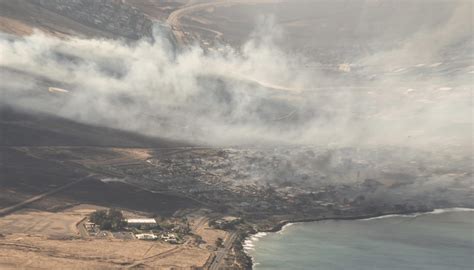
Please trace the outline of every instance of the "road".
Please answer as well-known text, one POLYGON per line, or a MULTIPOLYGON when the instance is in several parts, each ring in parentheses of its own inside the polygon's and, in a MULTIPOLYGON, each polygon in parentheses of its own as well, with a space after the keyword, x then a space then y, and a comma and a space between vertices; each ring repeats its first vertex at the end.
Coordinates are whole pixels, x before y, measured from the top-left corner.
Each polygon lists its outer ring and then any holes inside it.
POLYGON ((57 188, 41 194, 35 196, 24 201, 8 207, 0 209, 0 216, 2 216, 7 215, 28 205, 32 203, 42 199, 46 197, 59 192, 72 186, 89 178, 92 175, 88 175, 77 180, 64 185, 57 188))
MULTIPOLYGON (((180 246, 176 246, 168 250, 161 253, 156 254, 145 257, 140 260, 135 261, 134 263, 126 267, 127 269, 138 268, 143 268, 143 266, 147 264, 145 263, 149 261, 152 259, 156 259, 163 258, 178 252, 181 251, 182 247, 181 244, 180 246)), ((153 246, 150 247, 150 248, 151 249, 153 246)))
MULTIPOLYGON (((185 36, 184 31, 180 19, 184 16, 203 10, 210 8, 214 8, 218 7, 229 6, 240 4, 247 4, 266 3, 279 2, 276 0, 222 0, 218 1, 213 1, 205 3, 192 3, 192 1, 181 8, 174 11, 169 15, 167 20, 167 24, 171 26, 174 35, 178 43, 178 45, 182 46, 186 45, 185 36)), ((216 32, 215 30, 206 28, 207 31, 216 32)))
POLYGON ((209 267, 209 270, 218 270, 221 265, 223 260, 230 250, 231 249, 236 237, 236 233, 232 233, 225 239, 224 243, 224 247, 219 249, 220 250, 216 251, 215 258, 209 267))
MULTIPOLYGON (((179 47, 185 47, 187 44, 185 33, 181 19, 194 13, 211 8, 234 6, 235 5, 248 5, 262 3, 271 3, 280 2, 277 0, 222 0, 218 1, 214 1, 203 3, 194 3, 190 2, 181 8, 174 11, 168 16, 167 23, 171 28, 179 47)), ((247 75, 234 72, 229 72, 227 71, 217 74, 221 76, 250 82, 271 90, 299 93, 305 90, 305 89, 290 86, 280 85, 247 75)), ((224 34, 213 29, 200 26, 190 25, 189 28, 196 28, 214 33, 216 34, 216 39, 220 39, 224 34)))
POLYGON ((87 222, 88 218, 86 217, 84 217, 76 226, 79 233, 83 239, 85 239, 89 237, 89 233, 87 231, 85 227, 85 223, 87 222))

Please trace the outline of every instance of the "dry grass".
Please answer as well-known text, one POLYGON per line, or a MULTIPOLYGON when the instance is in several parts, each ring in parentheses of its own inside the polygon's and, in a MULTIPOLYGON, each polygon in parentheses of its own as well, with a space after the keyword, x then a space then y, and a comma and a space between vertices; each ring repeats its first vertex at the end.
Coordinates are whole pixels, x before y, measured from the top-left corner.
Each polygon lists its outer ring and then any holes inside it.
POLYGON ((32 210, 25 210, 0 218, 0 269, 30 268, 39 269, 103 269, 122 268, 133 265, 149 268, 169 269, 170 268, 189 269, 193 266, 203 266, 211 254, 208 250, 188 244, 174 245, 158 241, 151 242, 136 240, 102 239, 80 239, 76 224, 89 213, 100 208, 94 205, 81 205, 58 213, 54 213, 32 210))

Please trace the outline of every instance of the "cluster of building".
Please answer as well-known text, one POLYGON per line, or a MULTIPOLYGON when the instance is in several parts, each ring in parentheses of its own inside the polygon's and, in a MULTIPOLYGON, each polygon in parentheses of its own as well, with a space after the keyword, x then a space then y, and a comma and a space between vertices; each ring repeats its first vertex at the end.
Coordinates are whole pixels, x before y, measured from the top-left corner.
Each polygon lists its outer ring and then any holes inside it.
POLYGON ((170 191, 182 194, 213 206, 222 211, 230 211, 230 214, 241 214, 261 216, 283 215, 291 213, 299 213, 303 215, 351 213, 376 211, 380 208, 388 209, 399 204, 388 196, 382 198, 386 204, 380 202, 381 197, 374 199, 374 194, 408 186, 413 183, 414 179, 424 172, 423 164, 416 162, 415 155, 412 162, 398 162, 411 153, 395 149, 361 150, 354 148, 320 149, 308 147, 297 148, 276 148, 192 149, 161 154, 157 153, 145 163, 138 164, 110 166, 112 171, 128 176, 127 181, 153 190, 170 191))
POLYGON ((169 232, 163 231, 160 227, 160 231, 158 234, 155 229, 159 228, 157 221, 153 218, 130 218, 125 220, 128 228, 134 228, 139 230, 139 232, 134 234, 135 238, 141 240, 156 240, 160 239, 168 243, 174 244, 178 244, 180 242, 180 238, 177 233, 173 232, 169 232))
POLYGON ((160 227, 156 219, 152 218, 129 218, 124 220, 125 224, 124 231, 112 233, 107 231, 103 231, 98 225, 90 221, 83 223, 84 227, 86 230, 89 236, 99 237, 108 236, 112 236, 116 238, 127 239, 150 240, 161 240, 168 243, 175 244, 180 244, 183 236, 182 231, 177 229, 179 225, 168 230, 160 227), (130 237, 126 238, 123 236, 130 235, 130 237))
POLYGON ((42 0, 34 2, 45 8, 79 22, 111 33, 120 36, 132 39, 138 39, 142 37, 152 37, 152 32, 153 22, 137 9, 125 3, 121 0, 112 1, 108 0, 42 0))

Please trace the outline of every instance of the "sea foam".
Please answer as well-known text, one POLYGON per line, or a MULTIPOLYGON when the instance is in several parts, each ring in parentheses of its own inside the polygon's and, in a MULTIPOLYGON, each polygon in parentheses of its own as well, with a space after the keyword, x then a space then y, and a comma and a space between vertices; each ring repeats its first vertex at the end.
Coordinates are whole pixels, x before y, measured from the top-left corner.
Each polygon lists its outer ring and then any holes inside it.
POLYGON ((260 241, 259 240, 260 238, 265 236, 268 234, 264 232, 259 232, 249 237, 245 240, 243 246, 244 250, 253 250, 254 248, 254 242, 260 241))
POLYGON ((291 226, 295 224, 293 223, 288 223, 284 225, 277 233, 279 234, 283 234, 286 229, 291 226))
POLYGON ((434 209, 433 211, 429 212, 424 212, 408 214, 393 214, 380 216, 371 218, 363 219, 361 220, 373 220, 389 218, 396 217, 410 217, 412 218, 417 217, 422 215, 439 214, 451 212, 470 212, 474 211, 474 208, 461 208, 457 207, 459 208, 454 208, 434 209))

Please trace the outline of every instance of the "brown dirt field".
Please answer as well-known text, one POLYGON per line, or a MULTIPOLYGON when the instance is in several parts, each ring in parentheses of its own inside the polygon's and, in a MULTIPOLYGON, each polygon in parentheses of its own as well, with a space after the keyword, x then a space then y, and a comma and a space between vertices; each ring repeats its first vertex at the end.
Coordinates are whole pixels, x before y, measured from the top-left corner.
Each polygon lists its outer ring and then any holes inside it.
POLYGON ((122 268, 134 265, 145 268, 164 269, 176 268, 183 269, 189 269, 193 266, 203 267, 210 255, 209 251, 186 244, 182 245, 173 245, 158 241, 151 242, 136 240, 102 239, 80 239, 75 224, 91 212, 102 207, 84 204, 76 206, 62 212, 54 213, 32 210, 24 210, 0 218, 0 269, 32 268, 37 269, 103 269, 122 268))
MULTIPOLYGON (((50 212, 31 209, 24 209, 2 217, 0 217, 0 234, 25 234, 59 238, 80 237, 76 225, 76 224, 91 213, 99 209, 106 209, 106 208, 94 205, 81 204, 59 212, 50 212)), ((124 210, 124 214, 128 216, 133 214, 124 210)))
POLYGON ((202 238, 206 243, 205 245, 215 246, 215 243, 218 237, 224 239, 227 237, 228 233, 224 231, 220 230, 212 229, 206 226, 207 227, 203 228, 196 233, 202 237, 202 238))
POLYGON ((16 267, 27 268, 64 269, 104 269, 121 267, 132 264, 138 259, 141 259, 144 253, 153 245, 153 253, 161 253, 174 247, 172 245, 156 242, 149 242, 134 240, 127 241, 102 239, 95 240, 52 240, 42 236, 33 236, 25 234, 13 234, 5 236, 0 242, 0 264, 15 265, 16 267))
MULTIPOLYGON (((103 165, 122 165, 140 162, 144 162, 151 157, 151 149, 129 148, 109 148, 106 150, 98 149, 103 151, 102 155, 77 156, 76 157, 82 160, 76 160, 78 163, 86 165, 103 165), (103 155, 105 154, 110 154, 107 156, 103 155)), ((70 149, 70 156, 77 155, 74 149, 70 149)))
POLYGON ((187 247, 172 255, 147 263, 151 268, 168 269, 175 268, 173 269, 180 268, 188 269, 192 266, 203 267, 210 255, 210 252, 203 249, 194 248, 189 248, 187 247))
POLYGON ((151 157, 150 151, 149 149, 137 148, 113 148, 115 151, 120 153, 131 159, 144 160, 149 159, 147 158, 151 157))
POLYGON ((30 26, 25 24, 20 21, 4 17, 0 17, 0 31, 3 32, 11 34, 20 35, 29 35, 33 33, 33 28, 30 26))
POLYGON ((225 231, 217 229, 214 229, 208 226, 208 221, 207 219, 203 220, 203 218, 198 218, 194 220, 193 219, 193 224, 200 225, 193 228, 193 232, 196 234, 201 236, 202 238, 206 243, 201 245, 202 248, 209 246, 214 247, 216 242, 217 238, 220 238, 225 239, 228 235, 229 234, 225 231), (206 222, 201 222, 204 221, 206 222))
POLYGON ((84 216, 83 214, 74 212, 54 213, 31 210, 23 210, 0 218, 0 234, 25 233, 34 235, 53 236, 78 236, 78 232, 76 228, 76 223, 80 221, 84 216))

